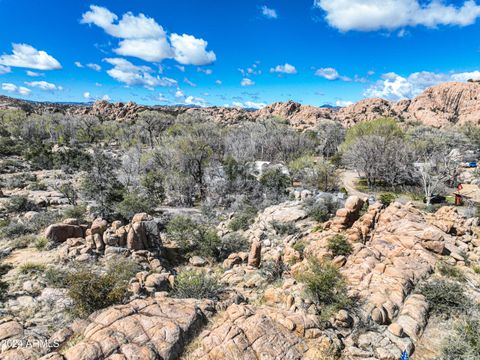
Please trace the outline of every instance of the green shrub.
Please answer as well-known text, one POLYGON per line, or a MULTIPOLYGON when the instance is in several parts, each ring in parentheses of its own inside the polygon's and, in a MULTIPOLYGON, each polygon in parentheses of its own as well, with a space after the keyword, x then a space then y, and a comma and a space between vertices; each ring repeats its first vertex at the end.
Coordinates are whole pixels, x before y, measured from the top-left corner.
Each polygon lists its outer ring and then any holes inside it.
POLYGON ((7 238, 12 238, 28 234, 28 233, 32 232, 30 228, 28 228, 25 224, 18 222, 11 222, 6 226, 0 228, 0 237, 7 238))
POLYGON ((48 188, 46 184, 42 182, 37 181, 32 183, 28 186, 29 191, 30 190, 37 191, 46 191, 48 188))
POLYGON ((327 197, 318 202, 313 199, 309 200, 305 205, 306 211, 309 217, 320 223, 327 221, 335 214, 338 209, 338 203, 333 200, 332 197, 327 197))
POLYGON ((19 270, 19 271, 21 274, 25 274, 33 272, 43 272, 46 268, 47 267, 43 264, 31 262, 27 262, 20 265, 19 270))
POLYGON ((396 197, 397 196, 393 193, 385 192, 387 193, 381 193, 379 196, 379 200, 384 206, 388 206, 393 202, 395 201, 396 197))
POLYGON ((117 205, 116 210, 124 219, 131 220, 135 214, 140 213, 150 213, 154 210, 154 205, 151 199, 147 197, 136 192, 132 192, 126 194, 121 202, 117 205))
POLYGON ((447 277, 460 281, 465 281, 465 276, 461 270, 453 265, 451 265, 447 263, 442 261, 437 264, 437 268, 440 274, 447 277))
POLYGON ((38 210, 38 207, 31 201, 27 198, 22 196, 11 196, 7 205, 7 211, 10 212, 23 212, 34 211, 38 210))
POLYGON ((275 168, 277 169, 272 169, 268 170, 264 173, 260 179, 261 185, 272 195, 277 197, 286 194, 287 188, 291 186, 291 180, 289 176, 283 173, 281 169, 275 168))
POLYGON ((462 286, 458 283, 444 280, 434 280, 420 285, 418 291, 420 294, 424 295, 428 302, 430 307, 430 312, 437 315, 449 317, 454 314, 463 313, 467 311, 471 305, 471 301, 467 297, 462 286))
POLYGON ((441 351, 442 355, 441 360, 471 360, 480 358, 480 318, 478 313, 472 316, 466 316, 460 320, 458 324, 455 327, 453 333, 450 334, 443 343, 441 351))
POLYGON ((65 270, 52 267, 48 267, 44 273, 44 278, 46 282, 46 283, 49 287, 58 288, 65 288, 69 285, 68 284, 67 280, 68 274, 65 270))
POLYGON ((268 283, 273 283, 276 281, 281 279, 283 274, 286 270, 286 268, 285 264, 281 261, 268 260, 263 262, 260 273, 266 279, 268 283))
POLYGON ((358 123, 347 130, 344 142, 342 145, 342 149, 348 149, 358 138, 371 135, 375 136, 379 136, 387 138, 397 138, 405 136, 403 132, 396 120, 389 118, 380 118, 372 121, 358 123))
POLYGON ((476 274, 480 274, 480 265, 472 265, 472 269, 476 274))
POLYGON ((56 223, 61 220, 62 216, 57 212, 43 211, 45 212, 40 212, 33 216, 31 220, 29 220, 29 222, 28 226, 31 230, 31 232, 36 232, 41 230, 45 228, 54 223, 56 223))
POLYGON ((353 249, 351 245, 348 241, 345 236, 338 234, 328 239, 328 241, 327 248, 332 252, 333 256, 341 256, 339 255, 347 256, 351 254, 353 249))
POLYGON ((70 149, 62 149, 62 151, 53 152, 51 156, 54 168, 58 169, 62 168, 69 172, 86 171, 89 167, 91 163, 92 157, 86 151, 76 148, 70 149))
POLYGON ((252 223, 257 213, 257 211, 254 207, 248 206, 241 210, 242 211, 237 214, 235 214, 234 218, 229 222, 228 226, 232 231, 247 230, 252 223))
POLYGON ((81 220, 84 220, 87 213, 87 209, 85 204, 80 204, 66 208, 63 213, 63 217, 64 219, 69 218, 73 218, 81 220))
POLYGON ((345 281, 342 275, 336 267, 330 263, 320 263, 315 257, 308 260, 308 268, 296 276, 297 280, 305 284, 306 290, 306 295, 317 305, 322 319, 327 319, 333 314, 339 310, 346 307, 350 304, 350 300, 347 295, 347 289, 345 281))
POLYGON ((297 251, 303 256, 304 251, 306 247, 306 243, 304 241, 300 240, 301 241, 297 241, 293 246, 293 248, 296 252, 297 251))
POLYGON ((150 199, 154 200, 158 203, 160 203, 164 200, 165 196, 164 179, 162 172, 158 170, 154 170, 149 172, 142 178, 141 183, 145 189, 150 199))
POLYGON ((114 263, 110 263, 107 268, 107 272, 102 274, 97 273, 88 268, 84 268, 72 273, 69 273, 66 278, 66 282, 68 289, 68 294, 74 303, 73 314, 81 317, 86 316, 97 310, 116 304, 124 303, 128 298, 128 282, 135 274, 136 268, 132 265, 126 262, 122 262, 117 259, 114 263))
POLYGON ((17 175, 16 175, 7 179, 4 184, 5 188, 10 189, 22 188, 26 187, 29 182, 33 182, 37 181, 36 175, 29 173, 22 173, 17 175))
POLYGON ((166 230, 170 238, 176 242, 182 252, 187 255, 196 255, 208 257, 218 257, 221 245, 221 241, 215 229, 205 224, 198 223, 187 217, 181 216, 177 216, 170 221, 167 225, 166 230))
POLYGON ((6 282, 1 280, 1 277, 11 270, 13 267, 9 264, 0 264, 0 301, 3 301, 6 297, 8 292, 9 286, 10 285, 6 282))
POLYGON ((6 282, 2 280, 0 280, 0 301, 3 301, 7 296, 8 291, 9 287, 9 284, 6 282))
POLYGON ((270 225, 271 225, 276 232, 278 234, 282 236, 285 235, 292 235, 298 232, 298 230, 294 222, 287 222, 283 223, 278 221, 271 221, 270 225))
POLYGON ((225 236, 221 239, 221 251, 220 258, 225 259, 229 254, 241 252, 248 251, 249 247, 249 243, 245 237, 237 233, 232 233, 225 236))
POLYGON ((46 237, 40 236, 39 237, 38 236, 34 242, 34 244, 35 248, 39 251, 45 250, 48 244, 48 240, 46 237))
POLYGON ((214 299, 218 299, 218 295, 222 291, 222 287, 217 277, 197 270, 183 270, 175 278, 173 291, 173 295, 178 298, 214 299))
POLYGON ((32 244, 36 241, 36 237, 33 235, 23 235, 21 236, 16 238, 11 242, 11 246, 16 249, 21 249, 29 247, 32 244))

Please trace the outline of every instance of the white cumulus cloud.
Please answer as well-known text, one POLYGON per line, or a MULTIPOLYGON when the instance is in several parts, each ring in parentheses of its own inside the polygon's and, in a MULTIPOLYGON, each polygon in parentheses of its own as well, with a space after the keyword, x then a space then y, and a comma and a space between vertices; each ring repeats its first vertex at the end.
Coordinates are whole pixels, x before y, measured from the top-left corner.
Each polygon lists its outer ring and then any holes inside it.
POLYGON ((270 72, 273 73, 293 74, 295 74, 297 73, 296 67, 292 65, 287 63, 286 63, 283 65, 278 65, 275 67, 270 69, 270 72))
POLYGON ((191 105, 195 106, 206 107, 209 105, 208 103, 205 99, 197 97, 191 96, 187 96, 184 102, 187 105, 191 105))
POLYGON ((479 70, 471 72, 447 73, 436 73, 424 71, 422 72, 416 72, 404 77, 392 72, 382 75, 382 79, 378 81, 366 90, 364 95, 368 97, 378 97, 393 100, 397 100, 416 97, 422 93, 428 87, 442 83, 452 81, 463 82, 471 79, 476 80, 480 80, 480 72, 479 70))
POLYGON ((120 41, 118 48, 113 50, 119 55, 136 57, 149 62, 159 62, 165 59, 171 58, 173 56, 173 52, 165 37, 160 38, 136 39, 127 39, 120 41))
POLYGON ((216 57, 214 52, 205 50, 209 43, 202 39, 198 39, 191 35, 183 34, 184 35, 172 34, 169 36, 162 26, 158 24, 155 20, 141 13, 138 15, 128 12, 120 18, 105 7, 91 5, 90 10, 82 15, 81 23, 86 24, 92 24, 101 28, 108 34, 120 40, 117 48, 112 51, 120 55, 136 57, 149 62, 160 62, 165 59, 173 58, 183 65, 203 65, 211 63, 215 61, 216 57))
POLYGON ((12 44, 13 49, 12 54, 0 56, 0 65, 15 67, 27 68, 41 70, 54 70, 62 68, 61 64, 53 57, 46 52, 37 50, 33 46, 26 44, 16 44, 12 44))
POLYGON ((245 101, 247 102, 233 102, 232 105, 234 107, 244 108, 251 109, 260 109, 268 105, 265 103, 254 102, 250 101, 245 101))
POLYGON ((326 79, 331 81, 338 80, 346 81, 350 81, 352 80, 348 77, 340 75, 338 71, 334 68, 329 67, 325 68, 321 68, 316 70, 315 75, 326 79))
POLYGON ((247 86, 251 86, 255 85, 255 82, 248 78, 243 78, 245 79, 242 79, 240 84, 245 87, 247 86))
POLYGON ((272 19, 277 19, 278 17, 277 11, 275 9, 271 8, 268 7, 264 5, 261 9, 262 10, 262 14, 267 18, 272 19))
POLYGON ((14 85, 16 84, 8 83, 2 83, 2 90, 7 91, 5 92, 15 93, 24 96, 28 96, 31 92, 31 90, 25 87, 14 85))
POLYGON ((314 0, 314 5, 326 12, 326 20, 331 26, 343 31, 375 31, 381 29, 393 30, 409 26, 416 26, 421 25, 432 28, 442 25, 448 25, 465 26, 473 24, 480 15, 480 6, 473 0, 467 0, 457 6, 445 4, 442 0, 421 1, 415 0, 314 0))
POLYGON ((174 52, 174 56, 175 60, 184 65, 206 65, 216 61, 216 54, 212 51, 207 51, 208 42, 202 39, 198 39, 191 35, 183 34, 184 35, 175 34, 171 34, 170 39, 174 52))
POLYGON ((353 104, 353 102, 351 101, 341 100, 337 100, 335 104, 336 106, 341 107, 345 107, 353 104))
POLYGON ((107 58, 103 60, 114 66, 113 68, 108 70, 107 74, 118 81, 130 86, 140 85, 150 89, 152 89, 158 86, 164 87, 175 86, 177 85, 177 81, 164 77, 161 78, 157 75, 152 75, 153 71, 149 66, 137 66, 126 60, 121 58, 107 58))
POLYGON ((63 90, 63 88, 64 87, 55 85, 55 84, 44 81, 34 81, 30 82, 27 82, 25 83, 26 85, 31 87, 38 88, 45 91, 50 91, 63 90))
POLYGON ((94 63, 90 63, 85 66, 87 67, 98 72, 101 71, 101 66, 97 64, 94 63))
POLYGON ((11 72, 11 68, 7 66, 1 65, 0 66, 0 75, 5 74, 11 72))
POLYGON ((33 77, 41 77, 46 75, 44 73, 40 73, 28 70, 27 69, 26 73, 28 76, 33 77))

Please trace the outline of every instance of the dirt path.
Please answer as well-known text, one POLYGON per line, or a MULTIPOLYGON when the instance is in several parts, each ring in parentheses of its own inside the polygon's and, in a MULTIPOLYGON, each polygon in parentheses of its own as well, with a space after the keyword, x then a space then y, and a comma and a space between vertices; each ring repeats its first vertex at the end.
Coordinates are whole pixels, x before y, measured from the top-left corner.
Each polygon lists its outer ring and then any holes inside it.
POLYGON ((46 264, 54 262, 57 256, 56 251, 39 251, 34 248, 24 248, 15 250, 8 256, 3 259, 2 262, 16 267, 28 262, 46 264))
POLYGON ((348 192, 348 195, 353 195, 357 196, 361 198, 368 198, 369 194, 360 191, 356 189, 356 184, 359 179, 358 175, 356 172, 348 170, 343 170, 340 174, 341 181, 343 185, 348 192))

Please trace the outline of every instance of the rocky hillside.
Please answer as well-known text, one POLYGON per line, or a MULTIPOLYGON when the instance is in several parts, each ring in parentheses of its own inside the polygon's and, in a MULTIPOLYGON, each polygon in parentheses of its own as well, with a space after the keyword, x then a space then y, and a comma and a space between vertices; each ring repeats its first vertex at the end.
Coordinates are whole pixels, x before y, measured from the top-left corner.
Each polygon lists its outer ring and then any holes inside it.
POLYGON ((480 124, 480 83, 476 82, 461 83, 453 82, 433 86, 417 97, 411 100, 404 100, 393 102, 378 98, 366 99, 349 106, 340 109, 332 108, 322 108, 300 104, 292 101, 274 103, 259 110, 252 111, 236 108, 211 107, 207 108, 190 108, 178 106, 163 106, 149 107, 138 105, 132 102, 124 103, 110 103, 106 101, 98 101, 92 105, 40 103, 29 102, 0 96, 0 108, 20 108, 29 112, 44 113, 61 112, 76 115, 92 114, 104 119, 121 121, 134 119, 139 112, 149 109, 165 112, 176 115, 183 113, 199 113, 203 116, 218 123, 233 124, 243 121, 254 121, 267 118, 275 117, 288 120, 291 125, 300 129, 312 128, 320 120, 328 119, 338 121, 348 127, 358 122, 371 120, 383 117, 392 117, 400 121, 417 122, 436 127, 458 124, 480 124))
MULTIPOLYGON (((167 295, 179 276, 168 265, 168 249, 172 250, 158 231, 156 220, 145 214, 135 214, 131 224, 124 225, 99 219, 89 224, 81 224, 73 218, 48 227, 44 235, 58 246, 41 254, 46 259, 58 258, 56 263, 62 271, 68 271, 68 263, 98 266, 109 260, 132 259, 144 268, 128 284, 134 296, 132 301, 96 312, 86 319, 68 323, 61 314, 61 306, 68 307, 70 301, 61 285, 52 286, 47 277, 38 273, 18 274, 13 287, 18 289, 2 310, 13 315, 0 321, 0 338, 14 341, 49 342, 53 348, 6 346, 1 355, 3 359, 83 360, 114 359, 183 359, 220 360, 253 359, 399 359, 404 349, 416 359, 438 359, 439 349, 434 346, 436 339, 422 336, 436 320, 445 322, 444 317, 437 317, 438 295, 432 296, 429 290, 442 291, 441 286, 452 286, 454 280, 464 283, 461 294, 450 293, 449 311, 454 311, 458 297, 478 302, 479 277, 469 265, 479 261, 478 219, 461 217, 454 208, 445 207, 433 214, 424 213, 410 204, 393 203, 386 208, 379 203, 371 204, 362 216, 363 200, 354 196, 349 198, 333 219, 323 224, 323 231, 316 230, 300 202, 290 201, 264 209, 244 233, 251 245, 250 252, 232 253, 217 271, 223 284, 223 297, 211 300, 184 299, 167 295), (312 258, 322 263, 331 262, 345 277, 350 297, 356 299, 356 305, 333 313, 323 320, 317 316, 317 305, 305 296, 305 285, 297 281, 299 275, 308 271, 312 258), (339 255, 332 249, 331 240, 344 235, 352 245, 351 254, 339 255), (289 235, 278 228, 277 223, 292 224, 298 232, 289 235), (272 278, 272 264, 284 264, 283 273, 272 278), (66 324, 51 335, 46 330, 55 323, 66 324), (31 314, 32 320, 21 321, 25 314, 31 314), (54 297, 57 305, 54 309, 48 304, 54 297)), ((189 263, 198 268, 212 266, 193 257, 189 263)), ((218 232, 229 232, 228 221, 218 227, 218 232)), ((449 335, 444 331, 439 335, 443 341, 449 335)))

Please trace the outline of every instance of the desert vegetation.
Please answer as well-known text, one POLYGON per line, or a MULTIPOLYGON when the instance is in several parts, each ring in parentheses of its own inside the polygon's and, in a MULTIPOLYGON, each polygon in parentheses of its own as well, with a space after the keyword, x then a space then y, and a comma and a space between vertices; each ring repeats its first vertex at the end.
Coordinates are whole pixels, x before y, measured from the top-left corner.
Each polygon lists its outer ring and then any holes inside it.
MULTIPOLYGON (((42 324, 35 336, 41 339, 50 338, 55 327, 69 328, 75 319, 99 319, 121 309, 120 323, 128 329, 134 316, 141 318, 152 316, 160 323, 167 318, 185 327, 185 337, 172 339, 177 356, 188 342, 189 354, 202 351, 200 345, 225 335, 221 328, 238 318, 235 327, 266 327, 290 344, 306 344, 307 332, 317 349, 323 341, 329 344, 323 355, 338 358, 363 351, 371 358, 395 358, 402 350, 392 336, 413 349, 434 318, 443 323, 455 323, 455 331, 445 338, 437 355, 446 359, 471 357, 479 351, 474 337, 478 296, 479 231, 474 206, 451 208, 446 200, 467 177, 475 185, 478 173, 463 166, 476 152, 480 136, 477 128, 471 126, 434 128, 384 117, 346 127, 331 119, 319 120, 308 129, 297 129, 284 119, 274 116, 233 123, 221 123, 197 111, 141 110, 132 118, 120 121, 90 114, 37 113, 20 110, 0 110, 1 191, 0 195, 1 283, 2 312, 10 316, 7 324, 28 328, 32 320, 42 324), (309 325, 304 335, 284 335, 300 323, 309 325), (208 331, 199 337, 209 320, 208 331)), ((68 330, 61 356, 75 353, 86 343, 84 331, 68 330)), ((144 342, 150 344, 160 340, 153 334, 144 342)))

